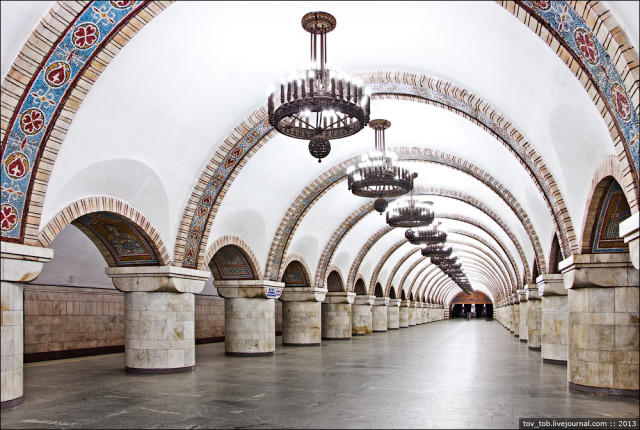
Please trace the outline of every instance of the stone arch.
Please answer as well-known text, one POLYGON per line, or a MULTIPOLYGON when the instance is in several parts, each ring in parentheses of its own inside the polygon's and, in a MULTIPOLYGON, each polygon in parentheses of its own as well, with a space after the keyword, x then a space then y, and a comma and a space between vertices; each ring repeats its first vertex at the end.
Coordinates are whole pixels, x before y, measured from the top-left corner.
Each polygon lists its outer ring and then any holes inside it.
POLYGON ((412 249, 399 259, 399 260, 389 274, 389 276, 387 280, 387 284, 391 284, 397 272, 402 264, 409 258, 417 252, 419 252, 420 248, 416 247, 415 249, 412 249))
POLYGON ((401 239, 401 240, 392 245, 383 255, 378 262, 372 273, 370 285, 375 285, 377 282, 379 273, 389 257, 400 247, 407 243, 407 239, 401 239))
POLYGON ((363 247, 359 251, 350 268, 348 280, 349 284, 354 280, 359 269, 361 263, 368 252, 374 244, 386 234, 393 230, 393 227, 386 225, 372 235, 371 235, 363 247))
POLYGON ((170 258, 160 235, 148 220, 132 206, 121 200, 105 196, 80 199, 70 204, 56 214, 42 230, 37 237, 38 244, 43 247, 47 247, 64 228, 71 224, 82 230, 98 248, 110 267, 137 265, 170 265, 170 258), (139 253, 139 257, 132 258, 134 248, 139 253), (113 234, 124 238, 116 240, 113 234), (137 246, 134 241, 138 242, 137 246))
POLYGON ((407 297, 406 293, 405 288, 402 288, 401 291, 401 297, 400 295, 401 300, 407 300, 407 297))
POLYGON ((293 260, 287 264, 281 281, 285 283, 285 287, 308 287, 311 285, 308 276, 304 267, 299 261, 293 260))
POLYGON ((619 183, 612 177, 605 177, 595 187, 588 205, 588 212, 594 215, 590 223, 585 226, 582 242, 583 246, 583 253, 600 253, 623 252, 628 251, 628 246, 620 236, 618 229, 619 223, 629 217, 631 213, 627 199, 619 183))
POLYGON ((391 299, 395 299, 397 298, 396 287, 392 285, 389 290, 389 292, 388 297, 391 299))
MULTIPOLYGON (((255 256, 246 242, 236 236, 230 235, 226 235, 217 239, 210 247, 207 251, 205 260, 207 265, 212 272, 215 280, 244 279, 260 279, 259 265, 255 256)), ((204 267, 199 270, 206 270, 204 267)))
POLYGON ((375 297, 384 297, 384 292, 380 283, 378 281, 375 286, 374 293, 375 297))
POLYGON ((552 241, 549 260, 549 265, 548 274, 560 274, 559 267, 559 262, 564 259, 558 241, 557 234, 554 234, 552 241))
POLYGON ((349 291, 345 287, 343 280, 344 279, 338 267, 333 265, 328 270, 329 274, 326 279, 325 283, 329 292, 344 292, 349 291))
POLYGON ((61 145, 73 118, 90 89, 107 65, 138 31, 167 7, 166 2, 152 1, 134 3, 123 8, 113 8, 110 23, 104 25, 95 44, 83 50, 83 57, 75 56, 73 62, 69 61, 70 69, 69 78, 52 97, 47 112, 40 110, 44 124, 39 132, 28 137, 20 130, 18 118, 37 105, 28 97, 37 87, 45 82, 46 63, 52 58, 65 58, 71 55, 67 47, 73 45, 70 41, 75 24, 80 21, 98 24, 103 18, 92 11, 93 2, 57 2, 41 20, 23 47, 2 84, 2 96, 6 106, 17 106, 5 113, 10 119, 2 124, 2 164, 9 157, 21 150, 25 143, 30 143, 27 158, 31 167, 20 180, 28 182, 21 195, 14 194, 18 199, 19 214, 17 226, 8 234, 3 234, 2 240, 33 245, 38 244, 38 230, 43 202, 51 172, 61 145), (26 68, 19 63, 25 58, 26 68))
POLYGON ((286 268, 292 263, 296 263, 301 266, 302 273, 303 273, 306 279, 308 287, 309 286, 313 285, 313 281, 311 277, 311 272, 307 263, 305 259, 300 255, 296 253, 292 253, 287 256, 283 262, 284 270, 281 279, 284 279, 286 268))
POLYGON ((363 278, 358 278, 354 286, 354 290, 353 290, 356 294, 357 295, 365 295, 367 292, 364 280, 363 278))

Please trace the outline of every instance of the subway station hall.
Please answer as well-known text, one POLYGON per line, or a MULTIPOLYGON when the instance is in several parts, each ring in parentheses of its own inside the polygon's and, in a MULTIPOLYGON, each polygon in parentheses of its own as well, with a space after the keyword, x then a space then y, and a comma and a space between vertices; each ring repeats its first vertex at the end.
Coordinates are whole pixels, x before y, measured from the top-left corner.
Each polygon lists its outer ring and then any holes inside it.
POLYGON ((1 428, 567 428, 639 428, 639 196, 639 1, 1 1, 1 428))

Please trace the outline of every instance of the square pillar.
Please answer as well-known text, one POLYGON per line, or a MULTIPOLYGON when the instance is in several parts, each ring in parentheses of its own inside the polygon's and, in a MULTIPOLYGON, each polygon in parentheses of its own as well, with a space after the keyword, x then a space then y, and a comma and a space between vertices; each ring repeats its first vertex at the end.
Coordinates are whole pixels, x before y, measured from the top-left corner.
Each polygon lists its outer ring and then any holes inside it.
POLYGON ((520 314, 520 307, 519 298, 517 292, 512 294, 513 300, 514 300, 513 311, 513 333, 515 337, 519 337, 520 314))
POLYGON ((386 332, 388 329, 388 311, 387 307, 389 304, 389 298, 380 297, 376 297, 373 304, 372 311, 372 332, 386 332))
POLYGON ((352 304, 355 298, 355 293, 351 292, 328 292, 322 305, 322 339, 328 339, 343 340, 351 339, 352 335, 352 304))
POLYGON ((605 254, 576 254, 561 262, 559 266, 564 278, 564 285, 568 290, 568 388, 583 391, 614 395, 621 395, 639 397, 639 331, 638 327, 639 303, 638 270, 633 266, 628 253, 609 253, 605 254))
POLYGON ((640 269, 639 243, 640 229, 640 212, 637 212, 619 224, 619 235, 623 238, 625 243, 628 243, 630 261, 636 269, 640 269))
POLYGON ((117 289, 124 292, 125 342, 125 371, 132 373, 175 373, 195 370, 195 300, 194 293, 201 292, 210 272, 170 266, 138 266, 136 267, 109 267, 105 271, 117 289))
POLYGON ((528 349, 536 351, 541 351, 541 301, 538 290, 537 284, 527 284, 526 289, 526 295, 528 303, 527 308, 527 319, 528 341, 528 349))
POLYGON ((409 307, 411 302, 407 300, 402 300, 400 304, 399 313, 399 327, 402 328, 408 328, 409 326, 409 307))
POLYGON ((519 338, 521 342, 528 342, 528 329, 527 322, 528 306, 528 302, 525 289, 518 289, 517 292, 520 303, 520 313, 519 334, 519 338))
POLYGON ((44 264, 53 258, 53 249, 44 248, 6 242, 1 242, 1 256, 0 260, 2 279, 0 283, 0 293, 1 309, 0 313, 1 335, 1 379, 0 408, 4 409, 19 405, 23 400, 23 393, 24 315, 23 283, 33 281, 40 273, 44 264))
POLYGON ((541 352, 542 358, 544 363, 567 365, 568 321, 568 304, 567 291, 564 287, 563 275, 559 274, 546 274, 537 278, 538 291, 542 298, 541 303, 541 352))
POLYGON ((282 302, 282 316, 283 320, 282 333, 282 342, 284 346, 316 346, 321 344, 321 303, 326 297, 327 289, 314 288, 308 287, 287 287, 282 292, 280 299, 282 302))
POLYGON ((401 301, 401 299, 389 299, 387 309, 387 326, 388 330, 394 330, 399 329, 399 312, 401 301))
POLYGON ((363 335, 372 333, 373 316, 372 313, 372 306, 376 298, 372 295, 356 295, 354 301, 351 306, 352 308, 352 335, 355 336, 363 335))
POLYGON ((225 354, 233 356, 258 356, 273 355, 275 351, 275 300, 281 296, 284 283, 266 280, 234 280, 214 281, 214 286, 218 289, 219 295, 225 299, 225 354))

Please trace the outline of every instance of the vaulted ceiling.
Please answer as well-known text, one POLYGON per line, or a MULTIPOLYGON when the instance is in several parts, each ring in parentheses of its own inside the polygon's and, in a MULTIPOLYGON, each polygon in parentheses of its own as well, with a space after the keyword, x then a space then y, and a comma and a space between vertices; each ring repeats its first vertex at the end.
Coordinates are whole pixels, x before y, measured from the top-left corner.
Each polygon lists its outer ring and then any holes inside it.
MULTIPOLYGON (((363 79, 372 92, 371 118, 385 118, 393 124, 386 132, 387 147, 396 151, 402 163, 418 172, 416 198, 432 201, 436 216, 444 226, 474 289, 485 292, 496 301, 530 281, 535 263, 544 274, 557 233, 564 257, 580 252, 594 181, 606 165, 614 165, 632 212, 638 212, 638 2, 592 2, 588 5, 554 2, 215 2, 100 2, 62 6, 54 2, 2 2, 3 164, 15 145, 41 155, 26 182, 7 185, 3 171, 3 202, 14 202, 23 223, 13 231, 3 229, 3 239, 29 244, 55 246, 58 265, 52 277, 103 269, 105 262, 87 264, 93 243, 62 221, 77 203, 98 199, 122 202, 165 256, 163 263, 205 269, 213 251, 231 237, 237 238, 256 264, 261 277, 280 280, 288 257, 302 260, 314 284, 323 287, 329 268, 337 268, 351 290, 358 274, 372 291, 376 283, 424 292, 439 281, 446 284, 439 301, 446 302, 461 291, 404 239, 404 230, 387 228, 384 218, 374 211, 370 200, 354 196, 348 191, 344 172, 357 156, 374 148, 374 131, 368 128, 351 137, 333 141, 330 155, 319 164, 308 152, 307 142, 280 135, 265 124, 267 88, 308 62, 308 36, 299 23, 304 13, 319 10, 335 15, 338 27, 328 35, 329 62, 363 79), (64 44, 63 34, 88 20, 111 32, 109 40, 99 40, 96 55, 64 44), (21 139, 12 130, 26 103, 36 103, 46 116, 54 112, 44 132, 21 139), (37 79, 57 57, 79 73, 60 94, 37 83, 37 79), (592 34, 592 52, 582 46, 581 34, 592 34), (22 196, 5 190, 22 186, 22 196), (624 102, 631 104, 625 117, 624 102)), ((100 273, 85 282, 99 282, 100 273)))

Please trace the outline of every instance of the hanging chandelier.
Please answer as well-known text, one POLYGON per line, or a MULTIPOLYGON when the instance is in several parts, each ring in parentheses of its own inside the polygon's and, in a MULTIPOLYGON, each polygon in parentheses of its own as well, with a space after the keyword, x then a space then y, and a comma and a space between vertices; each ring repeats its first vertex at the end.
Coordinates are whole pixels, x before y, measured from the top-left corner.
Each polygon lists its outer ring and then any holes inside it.
POLYGON ((303 28, 311 34, 311 64, 305 69, 291 75, 287 81, 281 80, 279 97, 276 98, 275 89, 271 90, 268 99, 268 123, 279 132, 292 138, 309 140, 309 151, 319 162, 329 154, 331 147, 329 139, 343 138, 355 134, 367 125, 370 115, 370 99, 368 90, 363 92, 363 81, 338 72, 327 65, 327 34, 336 28, 336 18, 325 12, 310 12, 303 16, 301 23, 303 28))
POLYGON ((411 244, 418 245, 426 245, 443 244, 446 240, 447 236, 446 232, 439 230, 438 227, 441 223, 438 223, 429 228, 424 228, 420 227, 415 230, 409 229, 405 232, 405 236, 411 244))
POLYGON ((452 254, 452 249, 450 246, 446 247, 443 243, 434 243, 432 244, 426 244, 422 246, 421 250, 421 254, 425 257, 430 257, 434 258, 441 257, 448 257, 452 254))
POLYGON ((363 155, 360 162, 357 166, 351 166, 347 169, 348 181, 348 188, 355 196, 375 198, 374 209, 381 214, 385 211, 388 205, 386 198, 398 197, 407 193, 413 189, 413 181, 415 176, 407 169, 397 165, 397 154, 386 150, 384 130, 392 126, 389 121, 382 119, 378 119, 370 121, 369 126, 375 130, 375 150, 363 155))
MULTIPOLYGON (((399 201, 397 205, 389 209, 386 214, 386 223, 392 227, 401 227, 405 228, 420 227, 427 227, 434 221, 434 214, 431 208, 432 202, 416 202, 413 196, 413 186, 410 192, 410 198, 399 201)), ((412 177, 414 181, 418 174, 413 172, 412 177)))

